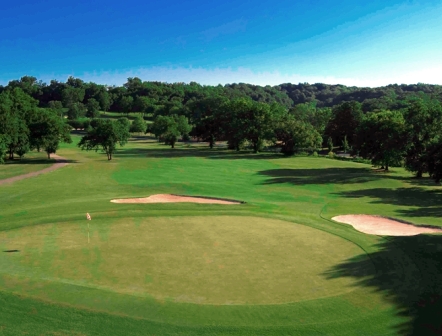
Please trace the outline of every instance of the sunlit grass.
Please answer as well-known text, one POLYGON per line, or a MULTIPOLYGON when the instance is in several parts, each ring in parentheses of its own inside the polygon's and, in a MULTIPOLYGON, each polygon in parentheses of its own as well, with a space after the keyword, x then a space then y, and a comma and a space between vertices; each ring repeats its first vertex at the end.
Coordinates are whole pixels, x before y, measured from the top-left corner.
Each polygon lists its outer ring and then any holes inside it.
POLYGON ((395 286, 406 291, 406 286, 432 280, 439 275, 431 270, 431 278, 425 279, 425 269, 416 274, 416 263, 425 265, 424 255, 412 258, 400 248, 373 261, 366 255, 379 253, 383 238, 363 234, 346 225, 330 222, 330 218, 337 214, 364 213, 395 217, 422 225, 440 225, 441 193, 426 180, 416 181, 400 167, 387 174, 375 173, 370 165, 311 157, 284 158, 271 153, 255 154, 216 149, 179 143, 174 150, 147 137, 134 138, 109 161, 101 152, 80 152, 76 146, 80 136, 74 136, 74 143, 61 147, 59 154, 73 161, 69 165, 51 173, 0 187, 0 244, 3 250, 20 250, 8 253, 0 252, 1 289, 0 329, 14 335, 26 332, 37 334, 53 333, 135 335, 158 334, 328 334, 332 335, 377 334, 395 334, 395 326, 407 321, 407 317, 399 315, 397 303, 385 294, 361 283, 374 274, 395 273, 395 286), (109 201, 115 198, 144 197, 158 193, 167 193, 217 197, 241 200, 246 204, 229 206, 202 204, 114 204, 109 201), (341 278, 334 268, 353 258, 365 265, 362 276, 356 271, 341 278), (91 243, 87 243, 86 211, 91 214, 90 231, 91 243), (30 305, 38 312, 34 318, 30 305), (30 296, 26 300, 15 295, 30 296))

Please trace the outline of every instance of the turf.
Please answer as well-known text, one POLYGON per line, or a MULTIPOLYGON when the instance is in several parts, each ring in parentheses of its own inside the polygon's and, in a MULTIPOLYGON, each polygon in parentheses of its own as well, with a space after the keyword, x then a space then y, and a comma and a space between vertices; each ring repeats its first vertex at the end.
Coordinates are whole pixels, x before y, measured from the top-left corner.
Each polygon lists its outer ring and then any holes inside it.
POLYGON ((334 215, 352 213, 378 214, 402 219, 420 225, 440 225, 442 192, 426 179, 416 180, 399 167, 388 174, 374 173, 369 165, 310 157, 283 158, 277 155, 213 150, 181 144, 174 150, 142 137, 132 141, 109 162, 103 154, 81 152, 72 144, 64 147, 57 153, 71 160, 71 164, 51 173, 1 187, 0 243, 5 250, 19 249, 19 252, 1 252, 0 333, 14 335, 26 334, 107 335, 186 334, 260 334, 264 335, 303 334, 351 335, 358 334, 437 334, 441 330, 442 244, 440 236, 428 236, 385 238, 359 233, 349 226, 329 221, 334 215), (143 197, 157 193, 169 193, 219 197, 242 200, 245 204, 230 206, 199 204, 115 204, 108 201, 114 198, 143 197), (92 213, 91 242, 87 248, 86 212, 92 213))
POLYGON ((55 161, 52 159, 47 160, 47 154, 43 152, 30 152, 22 159, 16 158, 13 160, 6 160, 4 164, 0 164, 0 180, 37 171, 48 167, 52 165, 55 161))
POLYGON ((355 254, 361 250, 349 242, 315 229, 278 220, 255 217, 210 216, 182 217, 128 218, 112 221, 99 219, 92 221, 91 240, 88 244, 85 221, 74 223, 60 223, 8 231, 0 236, 0 250, 17 251, 0 254, 1 273, 18 275, 38 279, 43 278, 142 296, 150 296, 158 300, 171 300, 175 302, 189 302, 205 304, 271 304, 286 303, 337 295, 351 291, 351 282, 346 279, 326 280, 322 274, 326 269, 344 261, 347 256, 355 254))

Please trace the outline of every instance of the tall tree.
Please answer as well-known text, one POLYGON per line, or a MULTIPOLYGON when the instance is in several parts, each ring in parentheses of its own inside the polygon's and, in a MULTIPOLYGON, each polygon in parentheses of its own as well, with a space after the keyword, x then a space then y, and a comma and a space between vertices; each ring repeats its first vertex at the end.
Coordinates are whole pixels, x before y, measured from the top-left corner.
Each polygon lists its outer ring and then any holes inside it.
POLYGON ((405 157, 405 166, 407 170, 415 173, 418 178, 422 177, 422 174, 428 172, 427 158, 428 150, 428 146, 433 143, 442 131, 442 107, 439 101, 435 100, 420 98, 411 98, 408 102, 405 114, 407 129, 407 140, 408 148, 405 157))
POLYGON ((130 96, 122 96, 119 103, 121 108, 121 111, 127 114, 132 111, 133 103, 133 98, 130 96))
POLYGON ((80 141, 77 146, 84 150, 93 150, 97 151, 101 149, 106 153, 108 160, 112 160, 112 156, 116 149, 117 144, 124 146, 127 142, 130 136, 130 134, 124 125, 120 122, 106 119, 106 120, 99 119, 95 124, 95 126, 88 129, 87 133, 80 141))
POLYGON ((112 103, 111 97, 110 96, 105 87, 101 87, 100 91, 95 98, 99 103, 102 111, 108 111, 112 103))
POLYGON ((55 113, 52 111, 43 110, 38 113, 37 118, 32 121, 29 126, 30 132, 30 149, 43 149, 47 154, 49 159, 51 154, 56 152, 61 142, 70 143, 72 142, 70 135, 70 126, 55 113))
POLYGON ((49 101, 48 104, 48 108, 52 110, 53 111, 62 118, 64 117, 63 112, 63 105, 61 101, 49 101))
POLYGON ((132 133, 141 133, 146 131, 146 123, 141 115, 138 115, 133 121, 131 125, 130 126, 130 130, 128 130, 132 133))
POLYGON ((73 120, 81 118, 85 116, 86 112, 86 108, 82 103, 78 102, 70 105, 69 106, 67 114, 67 116, 69 120, 73 120))
POLYGON ((67 86, 63 89, 62 94, 62 98, 63 106, 65 107, 69 107, 74 104, 82 102, 84 98, 85 92, 84 88, 79 87, 67 86))
POLYGON ((187 117, 186 117, 183 115, 174 115, 171 117, 173 117, 176 123, 176 127, 182 139, 184 139, 188 138, 190 132, 193 126, 189 125, 187 117))
POLYGON ((428 148, 427 162, 428 170, 430 177, 435 180, 435 182, 439 184, 442 179, 442 134, 439 134, 438 139, 429 145, 428 148))
POLYGON ((147 113, 152 112, 151 109, 152 106, 155 105, 155 101, 153 99, 143 96, 137 96, 134 101, 133 105, 133 109, 138 112, 140 112, 144 115, 143 116, 147 113))
POLYGON ((30 118, 37 111, 37 101, 25 93, 21 88, 16 87, 12 89, 7 89, 0 94, 0 134, 3 134, 3 141, 7 144, 7 148, 10 160, 14 158, 14 152, 22 156, 29 148, 29 130, 28 126, 30 118))
POLYGON ((225 124, 228 130, 226 133, 230 136, 230 140, 234 142, 238 150, 239 143, 245 140, 249 141, 252 145, 254 153, 258 152, 261 148, 264 139, 270 139, 272 135, 273 119, 273 112, 271 108, 268 104, 264 103, 255 102, 249 99, 240 98, 231 101, 225 106, 228 110, 226 116, 230 117, 230 124, 225 124))
POLYGON ((278 119, 275 129, 276 140, 281 141, 281 151, 284 155, 291 156, 301 149, 311 149, 315 150, 321 146, 322 140, 321 136, 310 123, 298 119, 291 114, 287 114, 278 119))
POLYGON ((7 151, 7 140, 5 135, 1 134, 0 135, 0 164, 2 164, 4 163, 4 159, 7 151))
POLYGON ((100 114, 99 110, 100 106, 99 102, 95 99, 94 98, 90 98, 87 102, 87 106, 86 104, 87 109, 86 116, 89 118, 97 118, 101 115, 100 114))
POLYGON ((174 148, 176 142, 181 134, 182 128, 181 130, 176 118, 173 116, 164 116, 159 115, 155 119, 153 123, 150 127, 150 131, 160 140, 158 141, 163 141, 167 144, 171 145, 172 148, 174 148))
POLYGON ((353 143, 356 130, 360 123, 362 119, 363 115, 361 107, 361 104, 355 101, 345 102, 341 104, 334 107, 332 111, 332 115, 325 129, 325 135, 332 137, 334 143, 341 143, 347 135, 347 140, 350 147, 353 143))
POLYGON ((357 130, 355 145, 355 149, 361 157, 369 159, 375 164, 382 165, 387 172, 390 165, 401 163, 405 149, 405 121, 401 111, 381 111, 379 112, 370 112, 366 114, 357 130))
POLYGON ((224 96, 216 96, 214 97, 209 97, 198 100, 195 100, 187 104, 190 111, 191 117, 195 126, 192 132, 192 135, 209 143, 209 147, 212 148, 216 140, 222 138, 224 134, 223 125, 223 107, 227 100, 224 96))

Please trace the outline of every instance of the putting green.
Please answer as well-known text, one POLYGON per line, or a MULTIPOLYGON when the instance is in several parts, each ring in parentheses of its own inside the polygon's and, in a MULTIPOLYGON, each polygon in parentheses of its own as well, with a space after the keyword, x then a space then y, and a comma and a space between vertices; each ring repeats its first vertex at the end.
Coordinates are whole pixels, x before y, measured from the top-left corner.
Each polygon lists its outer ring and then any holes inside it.
POLYGON ((353 281, 347 277, 327 279, 324 271, 362 252, 359 247, 341 238, 316 229, 279 220, 256 217, 228 216, 208 216, 204 217, 151 217, 118 219, 114 221, 94 218, 90 223, 90 243, 88 243, 87 221, 44 225, 23 228, 0 233, 0 247, 2 251, 13 250, 19 251, 0 253, 1 274, 14 274, 20 278, 43 279, 100 288, 133 295, 153 297, 159 300, 167 300, 205 304, 275 304, 300 301, 342 294, 355 289, 353 281))

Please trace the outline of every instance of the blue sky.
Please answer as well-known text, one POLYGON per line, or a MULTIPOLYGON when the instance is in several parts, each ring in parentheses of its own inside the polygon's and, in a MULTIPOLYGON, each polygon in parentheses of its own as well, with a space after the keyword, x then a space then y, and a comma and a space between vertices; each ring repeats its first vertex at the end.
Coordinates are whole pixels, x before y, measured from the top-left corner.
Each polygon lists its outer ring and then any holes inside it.
POLYGON ((6 85, 11 80, 29 74, 48 83, 52 79, 64 81, 71 75, 96 83, 121 85, 130 77, 171 82, 198 82, 202 84, 213 85, 238 82, 275 85, 282 83, 317 82, 363 86, 379 86, 394 83, 422 83, 442 84, 442 1, 335 1, 317 0, 295 1, 280 0, 204 1, 200 0, 126 1, 101 0, 68 2, 58 1, 25 0, 3 3, 0 13, 0 84, 6 85))

